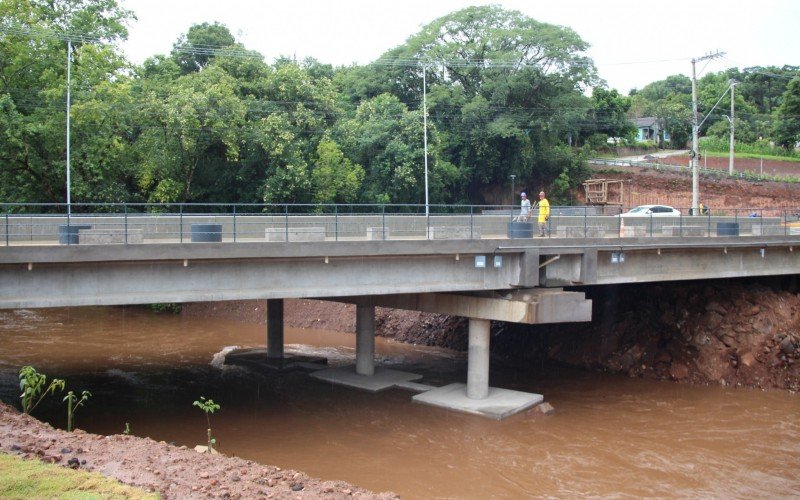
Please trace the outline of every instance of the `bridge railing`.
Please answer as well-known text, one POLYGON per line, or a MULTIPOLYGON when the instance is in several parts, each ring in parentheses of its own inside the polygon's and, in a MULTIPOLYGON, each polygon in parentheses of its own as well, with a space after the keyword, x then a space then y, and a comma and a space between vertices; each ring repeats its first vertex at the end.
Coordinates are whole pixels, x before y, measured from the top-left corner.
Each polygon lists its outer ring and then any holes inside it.
MULTIPOLYGON (((263 242, 437 239, 466 239, 507 238, 510 233, 509 223, 519 211, 519 206, 485 205, 336 205, 262 204, 71 204, 69 210, 65 204, 0 204, 0 245, 181 243, 200 242, 263 242)), ((554 207, 546 224, 548 238, 618 238, 724 236, 753 236, 800 235, 800 209, 786 210, 744 208, 715 210, 692 216, 689 209, 681 209, 681 215, 667 217, 655 215, 633 216, 625 214, 620 207, 554 207)), ((534 234, 538 234, 537 226, 538 210, 534 209, 529 221, 534 234)))

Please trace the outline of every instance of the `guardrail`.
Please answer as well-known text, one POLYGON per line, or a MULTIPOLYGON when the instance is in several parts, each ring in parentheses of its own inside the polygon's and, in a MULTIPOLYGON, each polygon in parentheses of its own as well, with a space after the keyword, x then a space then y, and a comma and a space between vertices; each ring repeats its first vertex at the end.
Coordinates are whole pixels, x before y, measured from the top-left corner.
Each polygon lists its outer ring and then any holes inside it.
MULTIPOLYGON (((519 210, 517 206, 455 205, 429 205, 427 212, 425 205, 304 205, 182 204, 175 205, 137 204, 71 204, 69 208, 64 204, 0 204, 0 245, 91 245, 165 243, 254 242, 302 242, 325 241, 506 238, 521 233, 510 229, 509 223, 519 210)), ((733 209, 695 216, 687 215, 669 217, 626 215, 617 207, 554 207, 547 223, 547 238, 643 238, 647 237, 752 236, 800 235, 800 210, 733 209)), ((538 234, 537 221, 538 212, 534 210, 529 221, 533 234, 538 234)))

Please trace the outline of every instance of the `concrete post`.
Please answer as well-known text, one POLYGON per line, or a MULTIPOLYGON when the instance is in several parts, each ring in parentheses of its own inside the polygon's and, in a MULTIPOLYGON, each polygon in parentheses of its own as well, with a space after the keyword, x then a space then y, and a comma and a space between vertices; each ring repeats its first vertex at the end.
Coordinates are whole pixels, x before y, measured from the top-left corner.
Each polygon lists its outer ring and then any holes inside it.
POLYGON ((375 332, 375 308, 372 306, 365 306, 357 305, 356 330, 356 373, 360 375, 370 376, 374 375, 375 332))
POLYGON ((490 356, 489 352, 490 340, 490 320, 470 318, 469 323, 467 391, 467 397, 471 399, 486 399, 489 394, 489 372, 490 356))
POLYGON ((267 357, 271 359, 282 359, 284 355, 284 303, 283 299, 267 299, 267 357))

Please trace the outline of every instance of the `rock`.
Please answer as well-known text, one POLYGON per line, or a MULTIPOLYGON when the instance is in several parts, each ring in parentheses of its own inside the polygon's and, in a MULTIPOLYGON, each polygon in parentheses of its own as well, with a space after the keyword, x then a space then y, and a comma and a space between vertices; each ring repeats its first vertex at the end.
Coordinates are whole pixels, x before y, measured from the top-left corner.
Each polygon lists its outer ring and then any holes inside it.
POLYGON ((756 363, 756 359, 754 355, 750 352, 746 352, 739 356, 739 364, 748 368, 752 366, 756 363))
POLYGON ((77 458, 73 457, 67 461, 67 465, 71 468, 74 469, 78 469, 80 466, 80 462, 77 458))
POLYGON ((791 337, 787 336, 781 341, 780 346, 781 349, 785 354, 789 355, 793 354, 796 349, 793 342, 791 337))
POLYGON ((304 485, 302 483, 298 483, 291 486, 292 491, 300 491, 304 489, 304 485))
POLYGON ((678 362, 671 364, 669 370, 669 374, 672 379, 677 380, 682 380, 686 379, 689 375, 689 368, 685 364, 678 362))
POLYGON ((537 405, 535 409, 539 412, 544 415, 550 415, 554 413, 555 409, 550 403, 546 402, 542 402, 541 404, 537 405))
POLYGON ((204 471, 199 474, 199 477, 203 479, 206 479, 210 477, 210 475, 208 472, 204 471))
POLYGON ((65 447, 61 449, 61 453, 64 454, 70 454, 72 453, 72 449, 68 447, 65 447))
POLYGON ((233 474, 230 479, 235 482, 241 481, 241 480, 240 476, 233 474))

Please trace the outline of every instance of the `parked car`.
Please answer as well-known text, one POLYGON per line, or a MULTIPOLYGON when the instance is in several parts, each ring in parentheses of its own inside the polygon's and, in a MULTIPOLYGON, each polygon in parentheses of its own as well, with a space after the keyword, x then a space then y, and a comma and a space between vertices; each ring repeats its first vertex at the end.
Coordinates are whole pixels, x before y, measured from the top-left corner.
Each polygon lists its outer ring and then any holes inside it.
POLYGON ((670 206, 662 205, 642 205, 631 209, 627 212, 621 214, 622 217, 680 217, 681 213, 680 211, 670 206))

